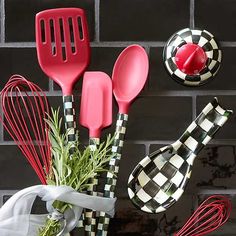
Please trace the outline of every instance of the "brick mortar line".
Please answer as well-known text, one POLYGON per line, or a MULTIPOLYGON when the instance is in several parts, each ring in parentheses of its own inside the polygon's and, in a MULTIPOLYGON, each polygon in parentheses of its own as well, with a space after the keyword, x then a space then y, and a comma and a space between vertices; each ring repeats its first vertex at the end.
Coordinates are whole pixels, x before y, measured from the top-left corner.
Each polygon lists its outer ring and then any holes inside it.
POLYGON ((196 189, 199 190, 195 193, 198 195, 206 195, 221 194, 232 195, 236 195, 236 189, 198 189, 200 190, 196 189))
MULTIPOLYGON (((110 41, 112 42, 107 41, 99 42, 93 41, 89 44, 93 47, 125 47, 131 44, 139 44, 145 47, 150 47, 154 46, 157 47, 161 47, 165 45, 165 42, 161 41, 152 42, 134 41, 110 41)), ((35 48, 36 46, 35 42, 29 42, 25 41, 27 42, 10 42, 0 43, 0 48, 3 47, 3 48, 5 47, 28 48, 35 48)))
MULTIPOLYGON (((90 47, 106 47, 111 48, 124 47, 128 46, 132 44, 139 44, 144 47, 149 48, 153 48, 157 47, 157 48, 165 46, 166 42, 162 41, 117 41, 104 41, 96 42, 92 41, 90 45, 92 46, 90 47)), ((0 48, 34 48, 36 47, 35 42, 7 42, 3 43, 0 43, 0 48)), ((220 44, 222 48, 235 47, 236 47, 236 41, 219 41, 220 44)))
POLYGON ((196 95, 192 96, 192 118, 193 120, 196 119, 197 115, 196 112, 197 108, 196 110, 197 104, 196 99, 196 95))
POLYGON ((5 42, 5 0, 1 0, 0 4, 1 18, 1 33, 0 42, 3 43, 5 42))
POLYGON ((195 28, 195 1, 194 0, 190 0, 190 28, 195 28))
MULTIPOLYGON (((53 87, 54 83, 53 80, 49 79, 48 80, 49 85, 48 83, 49 87, 49 93, 54 93, 55 92, 53 87)), ((62 93, 61 92, 61 94, 62 94, 62 93)))
POLYGON ((150 151, 150 143, 146 143, 145 146, 145 156, 149 155, 150 151))
POLYGON ((236 42, 234 41, 221 41, 219 42, 221 46, 222 47, 236 47, 236 42))
MULTIPOLYGON (((125 140, 125 144, 132 145, 130 144, 141 145, 145 146, 145 150, 151 146, 149 145, 168 145, 173 143, 177 140, 125 140)), ((218 140, 212 139, 208 145, 208 146, 211 145, 226 145, 224 146, 231 145, 236 145, 236 139, 234 140, 218 140)), ((4 141, 0 141, 0 146, 7 145, 12 146, 16 146, 16 143, 13 141, 8 140, 4 141)), ((181 135, 180 133, 179 137, 181 135)))
POLYGON ((100 0, 96 0, 94 1, 95 7, 94 11, 95 9, 94 15, 95 13, 95 42, 99 42, 100 40, 100 0))
POLYGON ((158 91, 153 91, 145 92, 141 95, 139 96, 140 98, 151 97, 173 97, 177 96, 182 97, 188 97, 197 96, 195 97, 204 96, 235 96, 236 94, 236 90, 203 90, 201 91, 197 90, 193 91, 189 91, 183 90, 184 91, 179 90, 175 90, 171 91, 166 90, 161 91, 157 90, 158 91))
MULTIPOLYGON (((149 80, 150 74, 150 70, 148 76, 146 83, 146 84, 143 89, 144 93, 148 92, 148 91, 150 87, 150 78, 149 80)), ((144 48, 148 56, 149 59, 150 57, 150 47, 149 46, 145 46, 144 48)))
MULTIPOLYGON (((138 96, 138 98, 160 97, 187 97, 191 98, 195 96, 197 97, 204 96, 236 96, 236 90, 231 90, 227 91, 223 90, 217 90, 197 91, 179 91, 175 90, 171 91, 158 91, 158 90, 154 92, 152 91, 146 92, 148 91, 143 92, 143 94, 138 96)), ((54 90, 50 91, 44 90, 44 92, 47 96, 52 97, 62 96, 62 92, 59 90, 54 90)), ((81 92, 79 93, 73 94, 76 96, 81 96, 81 92)), ((32 95, 31 91, 27 94, 32 95)))

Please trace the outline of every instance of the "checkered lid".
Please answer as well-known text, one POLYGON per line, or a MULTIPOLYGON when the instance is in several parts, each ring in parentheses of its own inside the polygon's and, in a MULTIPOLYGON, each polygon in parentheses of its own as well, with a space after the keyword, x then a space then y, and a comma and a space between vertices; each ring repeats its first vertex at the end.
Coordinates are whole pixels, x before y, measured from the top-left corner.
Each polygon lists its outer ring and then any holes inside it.
POLYGON ((151 213, 158 213, 164 211, 178 201, 183 193, 191 174, 193 162, 196 156, 228 119, 228 116, 233 112, 228 110, 224 110, 218 103, 217 99, 214 99, 213 102, 209 103, 202 111, 200 115, 195 119, 180 138, 173 144, 160 149, 143 159, 135 168, 131 174, 128 181, 128 193, 131 200, 135 206, 143 211, 151 213))
POLYGON ((168 41, 163 51, 163 55, 164 63, 166 69, 173 79, 180 83, 184 85, 191 86, 197 86, 201 85, 205 83, 214 77, 218 71, 220 67, 222 57, 222 53, 218 46, 217 42, 215 40, 213 35, 206 30, 194 29, 185 28, 185 29, 179 31, 174 34, 168 41), (197 73, 192 75, 186 73, 177 66, 176 61, 176 54, 179 48, 187 44, 195 44, 201 47, 204 51, 206 55, 206 62, 204 68, 197 73))

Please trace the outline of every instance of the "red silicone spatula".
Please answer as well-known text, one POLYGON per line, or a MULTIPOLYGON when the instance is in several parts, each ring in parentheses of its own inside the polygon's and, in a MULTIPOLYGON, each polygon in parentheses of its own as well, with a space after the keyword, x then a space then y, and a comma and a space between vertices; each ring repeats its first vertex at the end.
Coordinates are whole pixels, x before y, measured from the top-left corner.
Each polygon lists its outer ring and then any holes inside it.
POLYGON ((73 106, 73 99, 72 90, 74 85, 77 81, 88 65, 90 56, 90 48, 89 44, 87 23, 85 13, 82 9, 76 8, 60 8, 56 9, 52 9, 39 12, 36 16, 36 43, 38 59, 40 65, 43 71, 61 87, 63 94, 63 98, 65 121, 66 127, 68 134, 68 141, 75 141, 76 137, 75 136, 75 112, 73 106))
MULTIPOLYGON (((89 130, 89 143, 92 150, 96 150, 96 146, 100 143, 101 130, 107 126, 111 125, 112 121, 112 83, 110 77, 106 74, 102 72, 85 72, 84 77, 82 91, 81 105, 80 112, 80 124, 88 128, 89 130)), ((95 236, 96 228, 96 212, 90 211, 92 210, 87 210, 85 216, 85 234, 95 236)), ((87 193, 91 195, 96 195, 96 187, 98 180, 97 178, 93 178, 91 187, 87 193)))
POLYGON ((88 128, 89 130, 89 135, 90 139, 93 138, 99 138, 101 134, 101 130, 105 127, 111 125, 112 119, 112 81, 108 75, 102 72, 85 72, 84 77, 82 91, 81 103, 80 124, 88 128))

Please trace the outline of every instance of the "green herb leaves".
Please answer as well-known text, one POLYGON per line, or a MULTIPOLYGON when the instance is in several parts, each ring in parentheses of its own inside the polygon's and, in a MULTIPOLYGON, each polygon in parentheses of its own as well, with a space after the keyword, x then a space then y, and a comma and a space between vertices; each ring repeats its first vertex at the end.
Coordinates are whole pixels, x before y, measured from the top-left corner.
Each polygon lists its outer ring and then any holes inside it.
POLYGON ((52 174, 48 175, 47 182, 48 184, 57 185, 66 185, 71 187, 78 191, 85 191, 89 186, 89 179, 96 177, 99 173, 107 171, 106 166, 113 154, 111 152, 111 147, 113 140, 110 135, 108 135, 106 141, 98 145, 97 149, 93 151, 89 147, 81 147, 79 150, 79 143, 77 142, 74 143, 75 147, 75 152, 72 154, 70 154, 70 148, 73 143, 69 145, 66 139, 67 135, 61 133, 61 128, 62 120, 59 116, 59 109, 55 111, 52 108, 52 116, 46 121, 50 128, 49 136, 51 144, 52 156, 52 174))

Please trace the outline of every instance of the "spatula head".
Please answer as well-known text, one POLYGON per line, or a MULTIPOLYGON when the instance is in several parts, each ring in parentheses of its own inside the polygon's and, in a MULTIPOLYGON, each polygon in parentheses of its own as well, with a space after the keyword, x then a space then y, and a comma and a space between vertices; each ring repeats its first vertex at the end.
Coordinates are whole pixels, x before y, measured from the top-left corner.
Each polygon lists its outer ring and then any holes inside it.
POLYGON ((88 128, 90 135, 89 133, 90 138, 99 138, 100 136, 101 129, 108 126, 112 124, 112 83, 110 77, 106 74, 102 72, 86 72, 84 75, 82 90, 81 104, 80 113, 80 124, 88 128))
POLYGON ((90 54, 90 50, 88 34, 88 28, 85 13, 81 8, 59 8, 57 9, 52 9, 39 12, 36 16, 36 45, 39 64, 44 72, 57 83, 61 86, 64 95, 71 95, 73 86, 81 74, 83 73, 89 62, 90 54))

